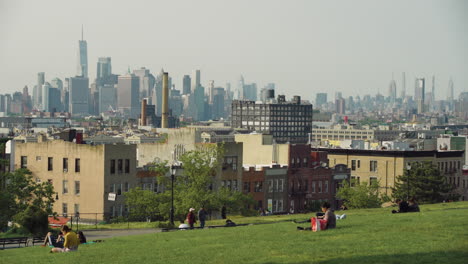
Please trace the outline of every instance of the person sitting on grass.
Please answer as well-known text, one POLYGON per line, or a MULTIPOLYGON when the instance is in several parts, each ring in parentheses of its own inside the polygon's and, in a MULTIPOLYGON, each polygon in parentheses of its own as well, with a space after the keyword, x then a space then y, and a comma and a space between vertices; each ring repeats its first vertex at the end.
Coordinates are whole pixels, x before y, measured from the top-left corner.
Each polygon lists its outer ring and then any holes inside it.
POLYGON ((396 210, 392 210, 392 213, 405 213, 409 211, 408 204, 407 202, 402 200, 398 198, 398 199, 395 200, 395 203, 399 206, 399 210, 398 211, 396 210))
POLYGON ((60 230, 57 236, 56 236, 51 233, 53 232, 48 232, 46 236, 45 237, 44 242, 42 246, 44 247, 48 245, 51 246, 59 248, 63 248, 63 236, 60 230))
MULTIPOLYGON (((324 229, 329 229, 336 228, 336 217, 329 203, 327 202, 323 202, 321 206, 321 209, 323 213, 317 213, 316 215, 318 219, 322 219, 326 221, 327 223, 326 228, 324 229)), ((296 228, 299 230, 312 230, 312 227, 308 227, 304 228, 299 226, 296 228)), ((302 221, 298 222, 294 220, 295 223, 302 223, 311 222, 312 218, 309 219, 304 221, 302 221)))
POLYGON ((184 223, 183 219, 182 221, 181 219, 180 224, 178 227, 180 229, 186 229, 190 227, 188 224, 184 223))
POLYGON ((84 244, 87 243, 86 237, 85 236, 82 231, 79 231, 78 233, 78 237, 80 244, 84 244))
POLYGON ((232 220, 228 219, 227 218, 225 226, 228 227, 235 227, 236 225, 232 220))
POLYGON ((77 234, 70 229, 67 225, 64 225, 61 229, 64 239, 63 248, 59 248, 55 247, 51 249, 50 253, 75 251, 78 249, 79 241, 77 234))
POLYGON ((416 201, 414 197, 413 196, 410 200, 409 198, 408 205, 408 212, 420 212, 420 210, 419 206, 416 201))

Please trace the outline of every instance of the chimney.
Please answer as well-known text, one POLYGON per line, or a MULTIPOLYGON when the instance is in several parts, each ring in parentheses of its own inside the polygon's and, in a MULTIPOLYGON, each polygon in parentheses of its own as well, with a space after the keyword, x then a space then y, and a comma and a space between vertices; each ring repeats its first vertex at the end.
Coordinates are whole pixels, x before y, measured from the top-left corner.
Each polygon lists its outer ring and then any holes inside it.
POLYGON ((145 97, 142 101, 141 108, 141 120, 140 122, 142 126, 146 126, 146 110, 147 100, 145 97))
POLYGON ((161 128, 168 128, 168 118, 169 114, 168 107, 168 92, 169 94, 168 85, 168 74, 169 73, 165 72, 163 74, 163 80, 162 99, 162 113, 161 128))

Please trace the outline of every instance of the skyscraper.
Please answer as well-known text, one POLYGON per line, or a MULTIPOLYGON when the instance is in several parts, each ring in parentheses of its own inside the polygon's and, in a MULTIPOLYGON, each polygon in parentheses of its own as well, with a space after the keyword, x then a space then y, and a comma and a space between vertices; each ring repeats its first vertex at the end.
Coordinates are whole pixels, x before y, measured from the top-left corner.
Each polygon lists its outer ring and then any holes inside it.
POLYGON ((87 44, 86 40, 83 39, 83 26, 82 29, 82 37, 79 41, 78 57, 78 61, 77 76, 81 76, 87 78, 88 76, 88 68, 87 49, 87 44))
POLYGON ((396 98, 396 83, 394 79, 392 77, 392 79, 389 85, 388 92, 388 97, 390 98, 391 102, 394 102, 396 98))
POLYGON ((149 97, 151 98, 154 88, 155 82, 155 78, 150 72, 150 70, 145 68, 146 67, 140 67, 142 68, 133 71, 134 75, 138 77, 139 77, 140 83, 139 87, 140 91, 140 99, 142 98, 149 97))
POLYGON ((246 99, 244 98, 244 79, 242 75, 241 74, 238 81, 237 94, 235 99, 242 100, 246 99))
POLYGON ((118 109, 124 114, 133 118, 137 118, 140 112, 139 91, 139 87, 140 83, 139 79, 136 75, 128 73, 128 74, 118 77, 117 91, 118 97, 118 109))
POLYGON ((454 84, 452 79, 451 77, 448 84, 448 88, 447 99, 449 101, 453 101, 454 97, 454 84))
POLYGON ((49 105, 49 91, 51 87, 49 83, 47 81, 42 87, 42 106, 41 110, 45 111, 46 112, 50 112, 49 105))
POLYGON ((325 104, 327 103, 327 93, 317 93, 316 96, 316 103, 315 101, 316 107, 320 107, 325 104))
POLYGON ((36 108, 39 108, 42 103, 42 85, 44 85, 45 81, 45 74, 44 72, 40 72, 38 73, 37 84, 34 90, 33 91, 33 103, 36 108))
POLYGON ((83 115, 88 114, 89 108, 88 109, 89 91, 89 79, 85 77, 78 76, 69 78, 69 112, 74 115, 83 115))
POLYGON ((184 75, 183 78, 183 88, 182 90, 183 94, 190 94, 191 92, 191 79, 189 75, 184 75))
POLYGON ((103 86, 99 86, 99 101, 98 105, 99 109, 99 113, 105 112, 110 110, 112 109, 116 109, 116 105, 117 97, 116 90, 113 85, 109 84, 104 84, 103 86))
POLYGON ((213 102, 213 90, 215 89, 214 84, 214 80, 210 80, 209 82, 208 89, 208 95, 209 101, 208 101, 211 105, 213 102))
POLYGON ((192 82, 191 87, 191 92, 194 93, 195 93, 196 88, 198 88, 199 87, 201 82, 200 81, 200 70, 194 70, 192 71, 191 82, 192 82))
POLYGON ((403 100, 406 96, 406 76, 405 72, 402 72, 402 77, 401 92, 401 97, 403 100))
POLYGON ((111 75, 112 74, 111 59, 110 57, 100 57, 99 59, 98 57, 97 67, 96 84, 99 88, 99 86, 104 84, 111 75))
POLYGON ((425 100, 425 79, 423 78, 418 78, 416 79, 415 90, 415 99, 417 106, 417 113, 420 114, 424 112, 425 110, 424 104, 425 100))

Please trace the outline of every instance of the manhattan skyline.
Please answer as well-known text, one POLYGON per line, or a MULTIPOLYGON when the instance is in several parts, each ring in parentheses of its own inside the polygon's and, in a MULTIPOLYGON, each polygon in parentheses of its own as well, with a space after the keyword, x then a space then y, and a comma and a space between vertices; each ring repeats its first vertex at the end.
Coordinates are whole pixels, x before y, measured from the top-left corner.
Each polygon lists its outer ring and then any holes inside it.
POLYGON ((385 95, 394 72, 398 95, 401 91, 401 72, 406 72, 406 94, 413 95, 414 79, 420 77, 429 80, 432 75, 436 75, 436 100, 445 99, 450 77, 454 83, 454 96, 468 89, 468 18, 464 14, 468 9, 467 1, 396 1, 381 3, 373 1, 355 1, 351 2, 303 1, 282 2, 274 1, 237 1, 222 3, 207 1, 168 3, 160 1, 148 3, 133 1, 131 5, 124 1, 78 2, 46 1, 42 2, 2 1, 0 5, 0 34, 3 40, 0 44, 0 92, 11 93, 27 85, 31 91, 37 80, 37 72, 44 72, 47 82, 56 77, 62 78, 76 76, 78 42, 81 38, 81 26, 84 25, 84 39, 88 44, 88 74, 91 82, 95 80, 98 57, 111 57, 113 73, 124 74, 127 70, 145 67, 156 73, 162 68, 170 73, 177 88, 181 90, 183 76, 199 68, 201 72, 201 84, 207 88, 209 80, 214 80, 216 86, 223 86, 229 81, 233 89, 241 74, 249 82, 256 82, 260 88, 269 83, 276 83, 277 93, 284 93, 290 96, 297 94, 312 102, 316 93, 326 91, 331 99, 334 92, 339 91, 345 96, 381 93, 385 95))

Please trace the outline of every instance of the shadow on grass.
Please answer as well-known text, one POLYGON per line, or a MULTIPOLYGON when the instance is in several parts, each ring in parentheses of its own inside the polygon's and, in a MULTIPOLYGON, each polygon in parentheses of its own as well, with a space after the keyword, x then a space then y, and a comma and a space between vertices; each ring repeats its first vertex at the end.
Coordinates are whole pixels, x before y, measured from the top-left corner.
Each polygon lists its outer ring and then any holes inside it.
MULTIPOLYGON (((361 264, 366 263, 406 263, 448 263, 452 264, 459 263, 465 263, 468 258, 468 250, 462 250, 456 251, 453 250, 449 251, 442 251, 424 252, 409 254, 382 254, 367 256, 357 256, 337 258, 332 259, 323 261, 319 261, 315 263, 330 264, 337 263, 341 264, 346 263, 357 263, 361 264)), ((292 262, 295 263, 307 263, 305 262, 292 262)))

